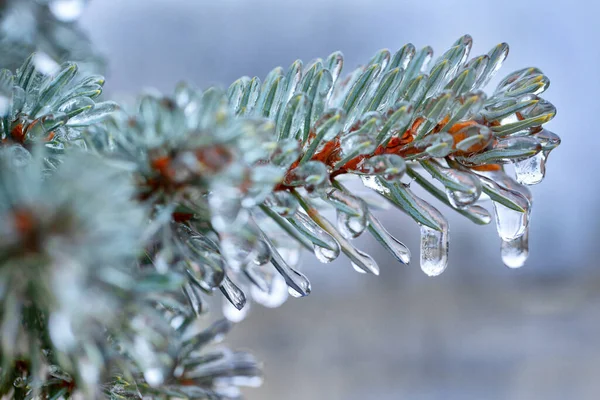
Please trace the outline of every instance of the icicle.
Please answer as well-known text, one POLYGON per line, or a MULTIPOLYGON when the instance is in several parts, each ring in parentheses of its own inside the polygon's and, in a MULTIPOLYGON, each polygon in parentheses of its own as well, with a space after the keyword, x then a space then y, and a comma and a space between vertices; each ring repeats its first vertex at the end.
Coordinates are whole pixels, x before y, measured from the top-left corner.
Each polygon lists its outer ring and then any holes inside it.
POLYGON ((323 263, 328 263, 336 259, 340 253, 340 246, 336 240, 327 232, 318 225, 304 213, 298 212, 289 221, 299 230, 308 237, 313 244, 315 256, 323 263))
POLYGON ((478 223, 485 225, 490 223, 492 219, 490 212, 486 209, 480 206, 476 205, 472 205, 465 208, 465 211, 468 211, 472 216, 472 217, 476 218, 478 223))
POLYGON ((369 213, 369 229, 378 241, 400 262, 406 265, 410 264, 410 256, 411 258, 410 250, 402 243, 388 232, 380 222, 379 220, 369 213))
POLYGON ((481 178, 482 183, 493 191, 487 194, 496 195, 500 196, 496 198, 492 198, 496 214, 497 229, 500 237, 506 241, 511 241, 518 238, 524 234, 529 224, 529 216, 531 211, 532 199, 531 193, 526 186, 521 185, 514 181, 502 171, 496 171, 494 172, 486 173, 491 179, 481 178), (518 206, 521 210, 514 209, 507 206, 512 204, 518 206))
POLYGON ((558 146, 559 146, 561 141, 559 136, 552 132, 546 129, 543 129, 537 133, 532 136, 539 140, 542 146, 542 151, 547 159, 550 152, 558 146))
POLYGON ((446 193, 448 200, 453 207, 459 209, 463 209, 467 206, 473 203, 477 200, 478 196, 474 193, 465 193, 465 192, 448 189, 446 189, 446 193))
POLYGON ((463 209, 476 202, 480 196, 482 190, 480 180, 473 174, 444 167, 432 160, 433 161, 425 161, 421 163, 424 168, 431 173, 433 177, 444 184, 447 198, 450 203, 454 208, 463 209))
POLYGON ((341 190, 333 188, 328 191, 326 199, 337 208, 337 224, 339 232, 347 239, 352 239, 357 237, 366 229, 368 209, 366 203, 361 199, 348 194, 341 190))
POLYGON ((292 186, 302 186, 310 193, 314 192, 318 194, 320 191, 328 185, 329 172, 326 165, 317 161, 309 161, 288 172, 285 178, 284 184, 292 186))
POLYGON ((545 173, 546 152, 543 151, 530 158, 514 163, 517 181, 522 184, 527 185, 534 185, 539 183, 543 180, 545 173))
POLYGON ((337 250, 331 250, 325 247, 314 245, 314 251, 315 255, 320 262, 324 263, 328 263, 334 260, 338 257, 340 252, 338 244, 337 250))
POLYGON ((345 251, 345 254, 350 258, 352 267, 359 273, 372 273, 379 276, 379 268, 377 264, 373 258, 366 253, 361 251, 350 245, 350 251, 345 251))
POLYGON ((527 259, 529 254, 528 240, 529 230, 527 227, 523 235, 510 241, 502 240, 501 251, 502 262, 509 268, 519 268, 523 266, 527 259))
POLYGON ((415 199, 418 199, 420 207, 428 213, 431 219, 435 221, 440 230, 436 230, 422 224, 420 224, 421 228, 420 263, 422 271, 429 276, 436 276, 440 274, 446 269, 448 262, 449 231, 447 222, 441 213, 431 205, 415 196, 415 199))
POLYGON ((337 223, 338 229, 346 239, 353 239, 358 237, 365 230, 366 226, 366 218, 364 214, 355 216, 346 213, 338 210, 337 213, 337 223))
POLYGON ((420 263, 422 271, 429 276, 436 276, 441 274, 446 269, 448 261, 448 230, 438 231, 423 225, 421 225, 421 246, 420 263))
POLYGON ((358 166, 358 170, 364 174, 380 176, 383 179, 387 181, 395 181, 401 178, 406 171, 406 167, 404 159, 396 154, 385 154, 371 157, 366 159, 358 166))
POLYGON ((269 246, 271 251, 272 257, 271 261, 273 265, 285 280, 288 286, 288 290, 291 295, 295 297, 304 297, 311 293, 311 284, 305 276, 288 265, 271 241, 263 233, 262 238, 269 246))
POLYGON ((230 277, 225 276, 220 286, 221 291, 229 301, 237 310, 241 310, 246 304, 246 297, 242 290, 233 283, 229 278, 230 277))
POLYGON ((493 202, 496 215, 497 228, 499 236, 506 241, 511 241, 523 235, 528 224, 529 214, 529 209, 525 212, 521 212, 513 210, 497 202, 493 202))
POLYGON ((267 264, 271 259, 271 252, 268 244, 262 240, 258 240, 255 248, 253 254, 252 260, 255 265, 259 266, 267 264))
POLYGON ((283 217, 289 217, 295 214, 298 208, 298 203, 296 199, 289 192, 285 191, 276 191, 266 198, 265 205, 278 214, 283 217))

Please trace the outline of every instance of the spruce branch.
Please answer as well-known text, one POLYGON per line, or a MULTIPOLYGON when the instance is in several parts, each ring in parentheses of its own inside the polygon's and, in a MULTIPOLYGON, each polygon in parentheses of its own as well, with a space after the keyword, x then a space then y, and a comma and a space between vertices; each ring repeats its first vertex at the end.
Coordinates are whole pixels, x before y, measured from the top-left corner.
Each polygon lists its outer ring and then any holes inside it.
POLYGON ((557 136, 542 127, 557 112, 552 105, 538 96, 550 82, 536 67, 514 72, 502 80, 491 97, 481 91, 508 55, 508 45, 500 44, 486 54, 468 60, 473 40, 466 34, 430 66, 433 54, 429 46, 417 51, 410 43, 394 54, 383 49, 367 63, 341 79, 343 56, 338 52, 304 67, 301 61, 294 62, 286 72, 278 66, 264 79, 244 77, 231 84, 226 94, 214 88, 202 92, 181 84, 172 96, 144 96, 133 114, 120 113, 98 134, 88 134, 89 146, 110 158, 130 162, 137 177, 139 197, 154 206, 156 215, 169 219, 156 238, 156 255, 169 254, 168 264, 177 264, 205 293, 219 288, 236 309, 244 308, 248 289, 270 293, 275 284, 256 278, 277 270, 295 297, 310 294, 310 283, 294 266, 298 249, 312 247, 318 259, 327 263, 343 252, 358 271, 379 274, 379 267, 369 255, 355 248, 351 241, 368 230, 400 261, 408 264, 410 251, 374 218, 367 203, 340 183, 355 176, 366 186, 412 217, 421 227, 421 267, 427 275, 438 275, 446 268, 448 257, 448 222, 436 208, 414 194, 409 185, 401 180, 404 173, 442 202, 479 225, 491 223, 491 214, 477 203, 483 193, 493 201, 504 263, 512 267, 521 266, 527 256, 526 239, 532 197, 524 185, 541 182, 549 152, 561 142, 557 136), (322 215, 323 203, 337 212, 335 225, 322 215), (514 164, 518 182, 508 177, 502 165, 514 164), (276 242, 287 238, 283 250, 276 242))
MULTIPOLYGON (((17 398, 46 397, 172 398, 223 399, 239 397, 238 386, 260 383, 259 364, 249 355, 228 350, 203 352, 205 345, 220 338, 231 326, 225 320, 203 330, 200 317, 207 309, 205 297, 219 290, 227 300, 224 311, 229 320, 242 320, 252 300, 269 307, 280 305, 290 295, 301 298, 312 292, 309 280, 298 268, 300 250, 309 250, 322 262, 330 262, 343 253, 358 272, 380 274, 380 268, 372 257, 355 247, 353 240, 367 231, 402 264, 410 263, 410 252, 373 214, 373 202, 352 188, 354 180, 414 219, 421 229, 420 266, 427 275, 439 275, 448 264, 449 228, 444 214, 412 191, 415 184, 477 224, 489 224, 493 216, 480 204, 484 196, 493 202, 504 264, 514 269, 526 260, 532 196, 528 188, 544 178, 546 158, 561 140, 542 126, 556 115, 555 106, 538 96, 549 86, 549 80, 538 68, 525 68, 508 75, 489 96, 483 90, 509 53, 507 44, 496 45, 489 53, 469 59, 473 39, 465 34, 434 62, 430 46, 419 50, 409 43, 395 53, 383 49, 364 65, 343 76, 343 57, 339 51, 306 66, 298 59, 287 70, 277 67, 263 79, 242 77, 224 91, 215 87, 202 91, 181 83, 172 95, 145 94, 131 109, 112 102, 95 102, 104 82, 102 76, 78 73, 78 63, 49 64, 43 53, 32 54, 16 72, 0 71, 0 162, 0 333, 1 389, 17 398), (516 181, 503 170, 506 164, 514 164, 516 181), (326 217, 328 211, 335 213, 335 222, 326 217)), ((52 5, 36 5, 52 13, 52 5)))

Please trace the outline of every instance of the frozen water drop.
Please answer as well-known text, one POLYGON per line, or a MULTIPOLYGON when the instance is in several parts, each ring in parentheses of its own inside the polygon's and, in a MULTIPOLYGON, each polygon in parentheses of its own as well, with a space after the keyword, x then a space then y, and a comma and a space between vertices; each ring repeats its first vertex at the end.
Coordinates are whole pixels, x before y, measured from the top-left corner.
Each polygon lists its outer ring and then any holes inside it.
POLYGON ((543 180, 545 173, 546 152, 543 151, 530 158, 514 163, 516 175, 516 179, 519 183, 527 185, 534 185, 539 183, 543 180))
POLYGON ((500 237, 505 241, 511 241, 523 235, 528 226, 532 203, 532 198, 531 193, 527 187, 520 184, 512 179, 502 171, 497 171, 485 174, 492 179, 482 178, 482 183, 493 191, 498 198, 493 203, 495 209, 497 230, 500 237), (524 212, 517 209, 509 208, 510 204, 517 206, 524 212), (501 201, 508 205, 501 204, 501 201))
POLYGON ((434 161, 427 161, 422 163, 423 167, 431 173, 433 177, 444 184, 447 198, 451 205, 455 208, 460 209, 464 209, 478 200, 482 192, 481 181, 473 174, 465 171, 461 171, 451 168, 447 168, 434 161))
POLYGON ((365 160, 359 168, 360 172, 371 175, 377 175, 388 181, 395 181, 401 178, 405 172, 406 168, 405 162, 403 158, 395 154, 385 154, 371 157, 365 160))
POLYGON ((368 208, 366 202, 339 189, 332 188, 327 194, 327 200, 337 208, 337 224, 339 232, 347 239, 352 239, 357 237, 365 230, 367 223, 368 208))
POLYGON ((340 252, 339 245, 333 250, 325 247, 317 246, 319 245, 314 245, 314 253, 318 260, 323 263, 328 263, 334 260, 339 256, 340 252))
POLYGON ((298 298, 307 296, 311 291, 311 285, 308 279, 301 273, 289 267, 289 272, 284 275, 284 277, 288 285, 288 293, 294 297, 298 298))
POLYGON ((527 259, 529 254, 528 241, 528 229, 526 229, 525 233, 519 237, 510 241, 502 240, 501 251, 502 262, 509 268, 519 268, 523 266, 527 259))
POLYGON ((497 230, 500 237, 505 241, 511 241, 523 235, 528 225, 529 219, 529 210, 522 212, 511 209, 497 202, 493 202, 496 216, 497 230))
POLYGON ((464 209, 468 206, 474 203, 479 198, 480 194, 476 192, 470 193, 457 190, 454 190, 446 188, 446 195, 448 200, 453 207, 459 209, 464 209))
POLYGON ((477 218, 479 223, 482 224, 488 224, 492 221, 492 217, 490 213, 487 209, 477 205, 473 205, 466 208, 464 209, 467 211, 473 216, 477 218))
POLYGON ((327 186, 329 173, 325 164, 317 161, 309 161, 289 171, 285 178, 285 184, 293 186, 304 186, 308 192, 312 192, 321 189, 325 186, 327 186))
POLYGON ((313 244, 315 256, 323 263, 327 263, 332 261, 338 257, 341 251, 339 243, 327 232, 323 229, 304 213, 298 212, 289 221, 310 240, 313 244))
POLYGON ((311 291, 311 285, 308 279, 301 273, 289 266, 270 240, 263 234, 262 239, 269 245, 272 256, 271 262, 275 268, 284 279, 288 286, 288 290, 289 294, 295 297, 303 297, 309 295, 311 291))
POLYGON ((369 214, 369 229, 380 243, 387 249, 388 249, 397 260, 404 264, 408 265, 411 257, 410 250, 402 243, 388 232, 380 222, 371 214, 369 214))
POLYGON ((286 191, 276 191, 271 194, 265 201, 265 205, 271 209, 278 214, 284 217, 289 217, 295 214, 298 209, 298 203, 292 194, 286 191))
POLYGON ((262 265, 266 264, 270 261, 271 257, 271 253, 268 244, 261 240, 260 239, 257 243, 254 254, 253 262, 257 265, 262 265))
POLYGON ((379 275, 379 268, 377 264, 373 258, 367 254, 355 248, 352 248, 352 252, 346 254, 350 259, 352 263, 353 268, 357 271, 361 273, 371 273, 375 275, 379 275))
POLYGON ((446 269, 448 262, 448 232, 447 225, 443 227, 442 231, 438 231, 421 224, 421 247, 420 262, 422 271, 429 276, 436 276, 441 274, 446 269))
POLYGON ((48 6, 53 15, 59 20, 63 22, 72 22, 78 19, 82 14, 85 7, 86 0, 51 0, 48 4, 48 6))
POLYGON ((351 264, 354 270, 362 274, 366 274, 366 271, 360 266, 353 262, 351 262, 351 264))
POLYGON ((364 214, 359 216, 353 216, 346 213, 338 210, 337 215, 337 224, 339 232, 347 239, 353 239, 358 237, 365 230, 366 226, 366 217, 364 214))
POLYGON ((225 276, 220 286, 220 289, 227 299, 236 309, 241 310, 246 304, 246 297, 243 291, 230 280, 229 277, 225 276))

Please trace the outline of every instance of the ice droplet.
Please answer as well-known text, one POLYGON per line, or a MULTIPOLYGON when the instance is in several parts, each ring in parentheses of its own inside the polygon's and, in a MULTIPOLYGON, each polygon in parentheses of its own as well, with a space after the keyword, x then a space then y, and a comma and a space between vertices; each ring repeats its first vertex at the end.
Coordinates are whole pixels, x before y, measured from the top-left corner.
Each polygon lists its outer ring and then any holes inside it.
POLYGON ((254 264, 259 266, 268 263, 271 259, 271 253, 268 244, 261 240, 260 239, 257 243, 254 254, 253 260, 254 264))
POLYGON ((505 193, 511 195, 516 204, 520 204, 525 211, 524 213, 510 209, 496 202, 493 203, 495 208, 498 233, 503 240, 507 241, 511 241, 523 235, 528 227, 533 199, 530 190, 526 187, 516 182, 502 171, 499 171, 491 173, 491 178, 499 184, 501 188, 505 188, 505 193))
POLYGON ((335 250, 332 250, 328 248, 315 245, 314 246, 314 253, 318 260, 323 263, 328 263, 334 260, 339 256, 340 252, 339 246, 337 246, 335 250))
POLYGON ((520 212, 509 208, 497 202, 493 202, 496 216, 497 230, 500 237, 505 241, 511 241, 523 235, 529 223, 529 215, 530 211, 528 206, 526 212, 520 212))
POLYGON ((523 235, 510 241, 502 240, 501 251, 502 262, 509 268, 518 268, 522 267, 527 259, 529 254, 528 239, 529 229, 526 229, 523 235))
POLYGON ((355 263, 351 261, 351 265, 355 271, 362 274, 366 274, 366 272, 362 267, 355 263))
POLYGON ((246 304, 246 297, 242 290, 233 283, 229 278, 230 277, 225 276, 220 286, 221 291, 229 301, 237 310, 241 310, 246 304))
POLYGON ((298 212, 289 221, 310 240, 313 244, 315 256, 323 263, 328 263, 336 259, 340 253, 340 247, 337 241, 328 233, 318 225, 304 213, 298 212))
POLYGON ((481 224, 488 224, 492 221, 492 217, 488 210, 480 206, 476 205, 471 205, 464 209, 469 212, 470 212, 472 216, 476 217, 481 224))
POLYGON ((284 217, 289 217, 295 214, 298 208, 298 203, 292 194, 286 191, 276 191, 271 194, 265 201, 265 205, 271 209, 278 214, 284 217))
POLYGON ((438 276, 446 269, 448 262, 448 229, 446 223, 442 231, 438 231, 421 224, 421 246, 420 263, 422 271, 429 276, 438 276))
POLYGON ((301 273, 290 267, 269 239, 263 234, 262 239, 269 245, 272 256, 271 262, 276 269, 283 277, 288 286, 289 295, 290 294, 295 297, 303 297, 309 295, 311 291, 311 285, 308 279, 301 273))
POLYGON ((337 226, 340 233, 347 239, 352 239, 358 237, 365 229, 367 225, 367 219, 368 211, 367 204, 361 199, 353 196, 338 189, 332 188, 327 194, 327 200, 337 208, 337 226))
POLYGON ((375 275, 379 275, 379 268, 377 264, 373 258, 366 253, 359 250, 354 247, 348 243, 345 253, 347 257, 351 260, 352 266, 355 270, 361 273, 371 273, 375 275))
POLYGON ((354 216, 338 210, 337 213, 337 223, 338 229, 343 236, 348 239, 352 239, 358 237, 365 230, 366 226, 366 219, 365 215, 354 216))
POLYGON ((446 189, 446 195, 451 205, 455 208, 459 209, 463 209, 477 200, 479 196, 475 193, 468 193, 456 190, 446 189))
POLYGON ((400 179, 405 172, 406 168, 404 159, 396 154, 385 154, 371 157, 365 160, 359 168, 360 172, 365 174, 381 176, 384 180, 393 181, 400 179))
POLYGON ((544 179, 545 171, 546 153, 542 151, 530 158, 514 163, 516 175, 516 180, 520 183, 526 185, 532 185, 539 184, 544 179))
POLYGON ((321 188, 327 184, 327 180, 329 176, 329 173, 325 164, 317 161, 309 161, 289 171, 285 178, 285 184, 293 186, 303 186, 310 192, 321 188))
POLYGON ((448 200, 454 208, 463 209, 476 202, 479 198, 482 190, 480 180, 472 174, 440 166, 436 167, 443 177, 442 182, 446 187, 446 193, 448 200))
POLYGON ((375 218, 372 214, 369 214, 369 228, 375 237, 387 250, 391 252, 394 257, 403 264, 408 265, 411 257, 410 250, 402 243, 388 232, 384 227, 379 220, 375 218))
POLYGON ((531 193, 527 187, 520 184, 512 179, 502 171, 496 171, 483 174, 489 178, 482 177, 481 182, 499 196, 499 199, 493 201, 496 217, 497 230, 500 237, 505 241, 511 241, 523 235, 529 223, 529 219, 532 203, 532 198, 531 193), (526 212, 523 212, 508 207, 497 200, 501 200, 507 204, 512 204, 520 208, 526 212))
POLYGON ((80 17, 84 10, 86 1, 84 0, 51 0, 48 5, 49 8, 53 15, 59 20, 63 22, 72 22, 76 20, 80 17))

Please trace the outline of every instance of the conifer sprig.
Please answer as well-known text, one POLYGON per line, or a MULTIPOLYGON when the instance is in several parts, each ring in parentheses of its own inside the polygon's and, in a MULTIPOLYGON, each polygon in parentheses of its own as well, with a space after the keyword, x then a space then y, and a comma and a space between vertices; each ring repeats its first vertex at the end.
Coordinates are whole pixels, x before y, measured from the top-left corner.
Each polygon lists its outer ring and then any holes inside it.
MULTIPOLYGON (((135 107, 122 110, 112 101, 97 102, 105 79, 72 62, 56 65, 53 48, 0 39, 0 49, 8 43, 20 52, 38 49, 17 71, 0 70, 0 367, 2 392, 16 397, 140 399, 144 398, 237 399, 240 385, 255 386, 261 382, 259 365, 249 354, 204 348, 227 333, 231 324, 224 320, 204 329, 198 318, 207 310, 206 296, 218 290, 225 296, 225 316, 235 321, 244 317, 252 300, 269 307, 280 305, 289 294, 300 298, 312 292, 309 280, 298 268, 300 252, 307 249, 321 262, 329 262, 344 254, 358 272, 380 274, 376 260, 354 246, 353 240, 367 231, 402 264, 409 264, 412 253, 374 216, 375 203, 384 201, 412 217, 421 229, 420 266, 427 275, 442 274, 448 263, 449 228, 443 213, 411 191, 417 184, 441 202, 477 224, 488 224, 494 219, 481 200, 492 201, 504 264, 512 268, 523 266, 528 254, 528 236, 532 197, 527 186, 542 182, 549 153, 560 144, 560 138, 543 127, 557 113, 553 105, 539 96, 550 82, 538 68, 526 68, 507 75, 490 95, 482 91, 508 55, 508 46, 502 43, 485 54, 470 58, 472 38, 465 34, 435 61, 430 46, 418 50, 409 43, 394 53, 383 49, 363 66, 343 75, 343 56, 339 51, 305 65, 298 59, 287 70, 277 67, 263 79, 242 77, 225 91, 215 88, 200 91, 182 83, 172 95, 143 95, 135 107), (378 198, 377 202, 354 189, 360 182, 378 198), (504 169, 513 164, 514 180, 504 169), (335 221, 327 217, 327 210, 335 212, 335 221)), ((39 29, 69 25, 49 2, 33 4, 39 29)), ((1 30, 9 26, 15 1, 2 4, 1 30)), ((0 65, 12 65, 14 53, 5 52, 0 65)))

